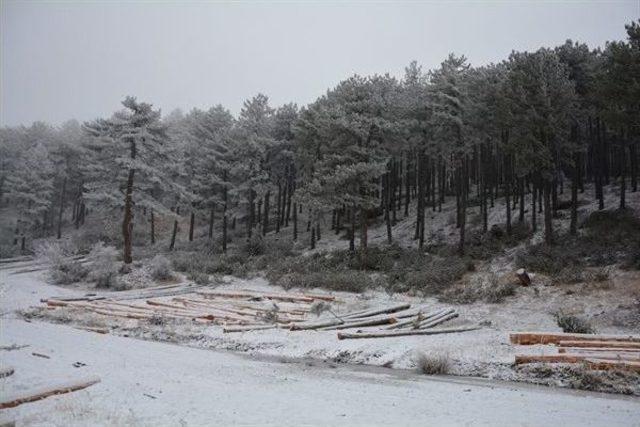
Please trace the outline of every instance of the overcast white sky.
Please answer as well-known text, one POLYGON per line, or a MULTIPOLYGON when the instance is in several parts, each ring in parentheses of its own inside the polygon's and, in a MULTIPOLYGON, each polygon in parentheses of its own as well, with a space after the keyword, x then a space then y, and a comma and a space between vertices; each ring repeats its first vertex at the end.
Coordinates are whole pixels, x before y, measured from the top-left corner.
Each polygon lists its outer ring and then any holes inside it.
POLYGON ((69 118, 86 120, 109 115, 120 107, 120 102, 128 93, 156 105, 166 113, 178 107, 186 111, 193 107, 206 108, 219 102, 237 114, 244 100, 260 92, 267 94, 274 105, 292 101, 302 104, 310 102, 351 74, 390 73, 400 77, 406 65, 415 58, 426 68, 436 67, 449 52, 465 54, 473 65, 497 62, 507 57, 511 50, 534 50, 541 46, 554 46, 569 38, 600 47, 608 40, 625 38, 624 24, 640 17, 640 0, 601 1, 379 2, 169 2, 78 1, 48 2, 1 0, 1 50, 0 125, 12 125, 42 120, 57 124, 69 118))

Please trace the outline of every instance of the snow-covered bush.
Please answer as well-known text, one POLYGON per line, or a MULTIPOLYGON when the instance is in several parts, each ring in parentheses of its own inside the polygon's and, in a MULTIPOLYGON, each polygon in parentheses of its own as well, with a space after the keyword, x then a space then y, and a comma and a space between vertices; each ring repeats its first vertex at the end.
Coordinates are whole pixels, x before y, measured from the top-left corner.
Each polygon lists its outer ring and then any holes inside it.
POLYGON ((172 278, 173 274, 171 265, 171 261, 162 255, 157 255, 149 262, 150 273, 153 278, 157 280, 164 280, 172 278))
POLYGON ((45 241, 36 248, 36 255, 38 259, 48 264, 48 273, 50 281, 54 284, 69 284, 77 282, 84 279, 88 273, 87 268, 76 259, 73 256, 75 252, 72 246, 66 242, 49 242, 45 241))
POLYGON ((417 355, 415 362, 420 373, 427 375, 443 375, 448 373, 451 365, 449 356, 446 354, 442 354, 428 355, 424 353, 421 353, 417 355))
POLYGON ((102 242, 98 242, 93 247, 88 257, 90 259, 91 263, 89 279, 96 283, 96 287, 105 288, 119 288, 119 276, 118 278, 119 267, 117 259, 118 255, 118 251, 113 246, 105 246, 102 242))

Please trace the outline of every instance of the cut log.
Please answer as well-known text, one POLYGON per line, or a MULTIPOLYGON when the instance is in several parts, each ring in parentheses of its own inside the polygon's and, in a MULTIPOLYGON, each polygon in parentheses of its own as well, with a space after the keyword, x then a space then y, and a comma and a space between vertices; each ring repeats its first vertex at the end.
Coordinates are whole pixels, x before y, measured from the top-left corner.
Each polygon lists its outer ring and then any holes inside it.
POLYGON ((413 335, 430 335, 463 332, 481 329, 479 326, 468 326, 470 327, 449 328, 437 329, 415 330, 386 331, 361 333, 346 333, 338 332, 338 339, 349 339, 372 338, 380 338, 397 337, 413 335))
POLYGON ((13 367, 11 366, 0 367, 0 378, 4 378, 13 375, 15 371, 13 367))
MULTIPOLYGON (((578 363, 588 359, 611 359, 611 356, 607 357, 605 354, 601 356, 585 354, 572 354, 567 353, 563 354, 543 355, 515 355, 515 364, 542 363, 578 363)), ((638 357, 631 357, 620 355, 615 360, 634 361, 638 361, 638 357)))
POLYGON ((598 370, 626 370, 640 373, 640 362, 634 361, 617 360, 599 359, 588 358, 584 361, 589 369, 598 370))
POLYGON ((196 294, 209 298, 214 298, 218 297, 231 298, 254 299, 266 299, 286 301, 297 302, 295 301, 304 302, 313 302, 313 298, 302 295, 286 294, 261 293, 249 292, 219 291, 200 291, 196 294))
POLYGON ((24 403, 36 401, 55 395, 67 393, 83 389, 100 382, 99 377, 93 377, 80 381, 68 382, 53 386, 45 387, 29 391, 21 392, 11 396, 3 395, 2 400, 0 403, 0 409, 12 408, 20 405, 24 403))
POLYGON ((109 331, 110 330, 106 328, 92 327, 80 327, 75 329, 83 330, 96 333, 103 334, 107 334, 109 331))
POLYGON ((530 277, 526 271, 524 270, 526 269, 521 268, 516 271, 516 275, 519 280, 521 284, 521 285, 526 287, 531 285, 531 281, 530 277))
MULTIPOLYGON (((416 324, 419 315, 417 315, 413 318, 408 320, 404 320, 392 325, 385 328, 386 330, 390 330, 403 328, 407 326, 412 326, 416 324)), ((422 318, 420 320, 420 324, 423 321, 433 319, 441 315, 448 310, 445 309, 444 310, 440 310, 425 314, 422 314, 422 318)))
POLYGON ((597 341, 582 341, 568 340, 566 341, 560 341, 558 344, 559 347, 574 347, 597 348, 616 348, 637 349, 637 351, 640 351, 640 342, 597 341))
POLYGON ((573 347, 562 347, 558 348, 558 353, 600 353, 604 352, 611 353, 621 353, 636 354, 640 355, 640 349, 634 348, 619 348, 607 347, 595 348, 573 347))
POLYGON ((513 344, 523 345, 546 344, 557 344, 561 341, 567 341, 571 340, 576 341, 601 341, 634 342, 640 342, 640 337, 628 335, 607 335, 585 334, 566 333, 546 332, 519 332, 510 334, 510 342, 513 344))
POLYGON ((314 294, 304 293, 303 296, 311 298, 315 300, 334 301, 336 301, 336 297, 334 296, 322 294, 314 294))
POLYGON ((411 307, 411 304, 405 303, 401 303, 403 304, 398 304, 393 306, 380 308, 367 311, 357 314, 348 315, 344 318, 351 320, 360 319, 377 315, 384 314, 394 313, 400 311, 408 309, 411 307))
POLYGON ((346 321, 345 323, 334 326, 325 327, 319 329, 324 331, 329 330, 336 330, 356 328, 361 327, 376 326, 396 323, 397 319, 391 315, 385 316, 373 317, 369 318, 357 319, 357 321, 346 321))
POLYGON ((311 322, 307 323, 303 323, 291 324, 289 329, 292 331, 303 330, 310 330, 317 329, 339 325, 344 324, 343 320, 335 318, 336 319, 331 319, 324 321, 311 322))
POLYGON ((452 308, 451 311, 441 315, 439 317, 424 321, 420 324, 419 329, 425 329, 432 328, 443 323, 455 318, 456 318, 460 315, 453 310, 452 308))
POLYGON ((223 333, 244 332, 258 330, 265 330, 274 329, 278 328, 274 325, 250 325, 248 326, 243 326, 227 327, 223 328, 223 333))

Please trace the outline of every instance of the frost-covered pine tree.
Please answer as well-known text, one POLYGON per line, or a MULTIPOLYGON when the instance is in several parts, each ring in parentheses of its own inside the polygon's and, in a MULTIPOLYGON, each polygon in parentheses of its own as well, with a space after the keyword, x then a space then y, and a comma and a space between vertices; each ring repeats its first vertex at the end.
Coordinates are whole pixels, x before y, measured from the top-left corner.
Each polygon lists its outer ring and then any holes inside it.
POLYGON ((91 157, 87 169, 86 197, 98 205, 123 209, 122 231, 123 241, 123 259, 126 264, 132 263, 132 234, 134 209, 146 207, 162 212, 167 210, 154 196, 152 192, 146 190, 153 184, 164 185, 169 182, 163 178, 165 173, 164 168, 170 164, 166 130, 160 119, 161 115, 159 110, 154 110, 151 104, 139 102, 133 97, 127 97, 123 102, 124 109, 117 112, 109 119, 98 119, 83 126, 90 137, 87 146, 91 157))

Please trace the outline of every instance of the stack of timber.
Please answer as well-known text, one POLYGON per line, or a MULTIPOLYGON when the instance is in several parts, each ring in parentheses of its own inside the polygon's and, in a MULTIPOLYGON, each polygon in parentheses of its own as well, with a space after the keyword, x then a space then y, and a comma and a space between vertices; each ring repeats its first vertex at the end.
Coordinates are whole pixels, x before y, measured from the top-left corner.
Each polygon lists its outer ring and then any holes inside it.
POLYGON ((349 313, 311 322, 298 323, 290 325, 290 330, 294 331, 305 330, 317 330, 322 331, 337 330, 338 339, 382 338, 412 335, 429 335, 443 333, 461 332, 478 328, 476 327, 465 327, 441 329, 434 329, 439 325, 457 317, 458 313, 453 309, 429 310, 423 307, 412 308, 409 303, 400 303, 395 305, 368 310, 349 313), (375 326, 375 329, 361 330, 375 326))
POLYGON ((158 287, 132 291, 114 292, 106 294, 90 294, 83 297, 67 298, 60 297, 43 300, 50 309, 66 307, 106 316, 132 319, 153 321, 159 318, 168 319, 185 319, 200 323, 225 325, 225 332, 237 332, 255 329, 267 329, 279 327, 288 327, 293 324, 306 321, 311 309, 311 305, 318 301, 335 301, 335 297, 329 295, 276 293, 263 293, 256 291, 203 291, 201 286, 191 285, 167 285, 158 287))
POLYGON ((527 355, 515 355, 515 364, 540 363, 580 363, 589 369, 604 370, 619 369, 640 372, 640 337, 628 335, 607 335, 533 332, 510 333, 510 340, 512 344, 523 345, 534 345, 539 344, 556 346, 557 353, 551 354, 527 355))

